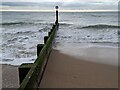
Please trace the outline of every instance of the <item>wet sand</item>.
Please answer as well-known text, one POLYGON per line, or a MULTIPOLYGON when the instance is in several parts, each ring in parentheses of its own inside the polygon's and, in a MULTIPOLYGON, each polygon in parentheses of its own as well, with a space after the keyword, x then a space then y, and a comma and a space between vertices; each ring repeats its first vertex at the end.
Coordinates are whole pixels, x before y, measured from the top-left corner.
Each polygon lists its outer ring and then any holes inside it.
POLYGON ((2 65, 0 65, 0 90, 2 89, 2 65))
MULTIPOLYGON (((93 58, 77 58, 73 56, 68 55, 57 50, 52 50, 47 66, 45 72, 43 76, 43 78, 39 87, 42 88, 117 88, 118 86, 118 67, 113 65, 96 62, 93 61, 96 61, 91 59, 93 58), (88 59, 90 60, 87 60, 88 59)), ((109 51, 105 51, 103 54, 107 53, 109 51)))
POLYGON ((19 82, 18 75, 19 77, 18 72, 18 66, 6 65, 0 65, 1 68, 2 66, 2 74, 0 73, 2 76, 2 88, 18 88, 19 84, 19 82))

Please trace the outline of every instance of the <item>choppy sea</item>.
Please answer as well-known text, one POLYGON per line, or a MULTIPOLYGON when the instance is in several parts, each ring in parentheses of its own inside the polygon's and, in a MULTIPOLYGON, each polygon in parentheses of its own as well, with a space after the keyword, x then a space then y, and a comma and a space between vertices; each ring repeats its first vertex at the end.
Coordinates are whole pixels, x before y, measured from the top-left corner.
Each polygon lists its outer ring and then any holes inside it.
MULTIPOLYGON (((36 49, 37 44, 44 43, 43 40, 44 36, 48 35, 48 33, 55 21, 55 13, 49 12, 2 12, 1 14, 2 18, 2 22, 0 24, 0 30, 1 28, 0 37, 2 41, 3 42, 0 42, 1 53, 0 54, 0 63, 4 64, 19 65, 23 63, 33 63, 35 60, 37 56, 36 55, 37 50, 36 49)), ((120 33, 119 29, 120 27, 118 24, 118 13, 116 12, 60 12, 59 15, 59 29, 57 32, 55 40, 56 44, 62 47, 66 46, 77 47, 81 47, 81 45, 84 47, 89 47, 93 45, 93 44, 100 47, 100 46, 113 47, 118 47, 118 40, 120 33)))

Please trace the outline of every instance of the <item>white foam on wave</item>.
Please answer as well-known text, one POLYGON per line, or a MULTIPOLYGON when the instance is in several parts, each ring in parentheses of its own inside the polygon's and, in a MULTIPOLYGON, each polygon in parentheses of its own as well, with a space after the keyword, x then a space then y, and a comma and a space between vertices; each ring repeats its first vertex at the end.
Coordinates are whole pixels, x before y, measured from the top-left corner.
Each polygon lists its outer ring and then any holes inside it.
MULTIPOLYGON (((3 38, 4 39, 1 46, 3 46, 2 49, 2 53, 0 56, 0 60, 1 58, 6 61, 1 61, 1 63, 5 63, 17 65, 23 63, 27 63, 34 62, 28 60, 35 59, 36 53, 36 48, 37 44, 43 44, 44 42, 43 43, 44 36, 45 36, 49 35, 47 33, 52 26, 51 24, 53 20, 54 16, 54 13, 51 14, 51 15, 47 13, 31 13, 27 14, 21 13, 17 13, 9 12, 9 14, 8 14, 4 12, 3 19, 3 23, 8 22, 6 23, 13 22, 29 22, 33 24, 23 24, 5 25, 2 28, 2 35, 1 35, 3 38), (49 18, 47 18, 43 16, 47 16, 49 18), (30 18, 33 17, 35 18, 30 18)), ((95 47, 100 48, 104 48, 106 47, 111 48, 116 47, 116 44, 114 45, 105 45, 106 43, 102 45, 101 43, 105 42, 109 43, 117 43, 118 41, 117 29, 116 28, 112 29, 108 28, 110 29, 91 29, 87 28, 82 29, 81 27, 86 26, 100 24, 105 24, 116 25, 117 23, 111 21, 115 20, 115 18, 117 22, 116 16, 117 18, 117 14, 111 13, 95 13, 96 16, 98 15, 102 17, 94 17, 92 13, 60 13, 60 22, 59 29, 57 32, 56 43, 60 43, 58 44, 57 45, 57 49, 67 53, 71 52, 70 54, 78 56, 79 56, 80 53, 81 55, 86 54, 79 51, 81 49, 86 52, 88 49, 89 48, 95 47), (91 42, 94 43, 96 44, 91 44, 91 42)))
POLYGON ((85 43, 89 43, 87 42, 92 43, 90 42, 95 43, 118 43, 118 29, 114 28, 115 29, 111 28, 102 28, 102 29, 100 28, 94 29, 95 28, 81 29, 74 28, 77 27, 77 24, 76 26, 72 26, 64 27, 61 26, 58 31, 56 41, 59 42, 74 42, 79 43, 77 42, 85 43))
MULTIPOLYGON (((24 26, 15 26, 3 27, 2 37, 4 38, 3 42, 1 42, 1 48, 0 50, 2 50, 0 55, 0 64, 4 64, 19 65, 23 63, 33 63, 37 57, 36 58, 37 52, 37 44, 44 44, 44 36, 47 36, 48 34, 46 30, 45 32, 43 28, 45 28, 45 27, 41 25, 41 28, 39 24, 39 26, 34 25, 36 26, 25 25, 27 26, 22 25, 24 26), (42 29, 42 30, 40 33, 39 30, 42 29)), ((47 28, 50 26, 46 27, 47 28)))
MULTIPOLYGON (((10 65, 16 65, 16 66, 21 65, 22 63, 34 63, 36 56, 30 57, 29 58, 11 58, 11 59, 13 59, 13 61, 0 61, 0 64, 10 64, 10 65)), ((9 59, 10 59, 10 58, 9 59)))

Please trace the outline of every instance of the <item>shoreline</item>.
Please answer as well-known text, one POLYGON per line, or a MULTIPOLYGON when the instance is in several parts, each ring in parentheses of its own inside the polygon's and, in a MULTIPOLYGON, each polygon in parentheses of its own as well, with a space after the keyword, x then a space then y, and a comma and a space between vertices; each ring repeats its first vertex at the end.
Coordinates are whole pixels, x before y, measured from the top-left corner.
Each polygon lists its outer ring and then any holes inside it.
MULTIPOLYGON (((44 74, 40 88, 42 87, 43 88, 66 88, 97 88, 101 87, 104 88, 111 88, 117 87, 117 72, 117 48, 111 47, 93 47, 95 46, 88 47, 84 46, 81 44, 78 49, 77 45, 76 47, 70 47, 68 46, 64 47, 57 45, 57 47, 54 47, 50 56, 47 67, 44 74), (75 86, 76 82, 82 86, 77 85, 76 84, 75 86), (107 85, 107 80, 112 82, 109 82, 107 85), (114 57, 115 58, 114 62, 113 62, 114 57), (103 74, 105 75, 101 76, 99 76, 103 74), (109 58, 107 58, 109 56, 111 57, 109 58), (112 57, 113 57, 111 60, 110 58, 112 57), (96 75, 94 78, 94 74, 96 75), (90 75, 90 79, 89 76, 86 75, 90 75), (50 75, 51 79, 49 77, 50 75), (46 77, 47 79, 47 80, 45 79, 46 77), (58 82, 55 81, 59 80, 58 81, 58 82), (91 82, 93 83, 91 84, 90 84, 91 82), (93 85, 96 84, 96 86, 93 85), (106 85, 106 86, 104 85, 105 83, 106 85), (109 62, 110 60, 110 63, 107 62, 109 62), (89 72, 90 71, 91 69, 91 72, 89 72), (106 56, 107 54, 108 56, 106 56), (107 60, 109 59, 109 61, 107 60), (108 73, 108 77, 107 75, 108 73), (93 82, 91 81, 93 80, 93 82), (74 85, 72 85, 73 83, 74 85), (86 71, 83 71, 84 70, 86 71), (87 71, 88 69, 88 72, 87 71), (101 72, 98 72, 99 71, 101 72), (66 73, 67 72, 69 73, 66 73), (97 76, 99 77, 96 77, 97 76), (104 78, 105 77, 107 78, 104 78)), ((3 88, 18 88, 19 86, 19 81, 18 76, 19 78, 18 69, 18 65, 0 64, 1 67, 2 65, 2 84, 3 88)))
POLYGON ((100 44, 91 44, 93 43, 88 44, 84 43, 80 44, 74 44, 70 45, 65 43, 66 44, 58 44, 58 45, 53 47, 54 50, 58 50, 59 52, 73 57, 79 59, 86 59, 84 60, 98 63, 111 65, 116 66, 118 66, 118 50, 120 47, 119 48, 116 44, 116 46, 113 46, 110 44, 111 45, 102 43, 100 44))

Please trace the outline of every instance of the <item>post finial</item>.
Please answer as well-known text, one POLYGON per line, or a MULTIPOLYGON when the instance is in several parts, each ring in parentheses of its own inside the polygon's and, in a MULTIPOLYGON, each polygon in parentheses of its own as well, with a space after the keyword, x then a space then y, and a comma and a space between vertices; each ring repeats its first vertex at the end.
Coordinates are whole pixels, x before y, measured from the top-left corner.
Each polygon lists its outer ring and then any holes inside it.
POLYGON ((60 7, 56 6, 55 8, 58 9, 60 7))

